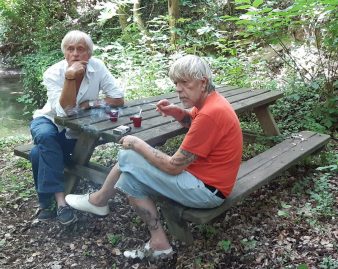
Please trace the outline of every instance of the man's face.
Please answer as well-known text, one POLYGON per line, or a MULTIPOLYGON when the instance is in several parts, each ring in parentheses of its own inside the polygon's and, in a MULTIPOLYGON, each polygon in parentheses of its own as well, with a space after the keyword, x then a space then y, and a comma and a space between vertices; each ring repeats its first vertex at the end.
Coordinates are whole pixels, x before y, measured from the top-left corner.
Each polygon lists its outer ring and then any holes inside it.
POLYGON ((190 108, 194 106, 198 108, 199 108, 203 105, 204 101, 205 98, 207 94, 205 90, 206 86, 206 79, 202 79, 204 80, 196 80, 180 81, 176 81, 175 83, 176 87, 176 91, 178 94, 180 100, 185 108, 190 108))
POLYGON ((66 46, 64 54, 65 58, 67 61, 69 66, 73 64, 74 62, 79 61, 88 61, 90 57, 89 53, 88 48, 84 40, 79 41, 81 42, 75 43, 71 43, 66 46))

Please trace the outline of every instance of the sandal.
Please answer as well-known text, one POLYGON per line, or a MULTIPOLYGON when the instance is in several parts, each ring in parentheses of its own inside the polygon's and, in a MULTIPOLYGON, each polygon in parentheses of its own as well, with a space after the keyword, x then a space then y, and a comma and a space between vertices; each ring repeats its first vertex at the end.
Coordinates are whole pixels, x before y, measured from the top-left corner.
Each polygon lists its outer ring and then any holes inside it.
POLYGON ((135 258, 142 259, 146 257, 157 258, 164 258, 173 254, 173 249, 171 246, 169 249, 163 250, 154 250, 150 248, 150 242, 147 242, 142 249, 133 250, 129 250, 124 252, 124 255, 126 258, 137 259, 135 258))

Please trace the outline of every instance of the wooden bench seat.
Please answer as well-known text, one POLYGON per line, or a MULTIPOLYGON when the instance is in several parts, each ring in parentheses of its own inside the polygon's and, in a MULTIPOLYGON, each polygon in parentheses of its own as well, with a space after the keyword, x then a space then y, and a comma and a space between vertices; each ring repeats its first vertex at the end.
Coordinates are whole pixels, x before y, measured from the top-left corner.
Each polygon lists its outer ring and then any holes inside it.
MULTIPOLYGON (((75 164, 77 165, 66 166, 65 171, 66 178, 70 175, 74 175, 80 178, 85 178, 89 179, 95 183, 99 184, 103 184, 110 169, 107 167, 92 163, 88 163, 87 165, 81 165, 75 164)), ((14 155, 25 158, 25 159, 29 160, 29 154, 31 150, 34 145, 32 144, 24 144, 18 146, 14 148, 14 155)), ((72 187, 67 187, 68 181, 66 181, 66 189, 72 190, 73 186, 73 181, 69 184, 72 184, 72 187)))
POLYGON ((247 161, 242 163, 238 174, 236 184, 232 192, 222 205, 216 208, 210 209, 198 209, 188 208, 166 199, 159 201, 162 213, 166 221, 170 233, 176 238, 189 244, 193 243, 193 238, 190 230, 188 226, 188 222, 192 222, 198 224, 205 224, 224 213, 228 209, 262 186, 266 184, 302 159, 324 146, 329 141, 330 136, 307 131, 303 131, 289 138, 247 161))

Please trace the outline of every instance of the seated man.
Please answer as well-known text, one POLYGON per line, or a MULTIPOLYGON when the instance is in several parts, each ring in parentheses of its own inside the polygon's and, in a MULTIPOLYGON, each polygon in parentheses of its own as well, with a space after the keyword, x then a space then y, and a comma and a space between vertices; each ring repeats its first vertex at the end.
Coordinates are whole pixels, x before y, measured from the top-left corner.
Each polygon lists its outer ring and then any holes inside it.
POLYGON ((132 258, 143 258, 146 254, 154 257, 171 254, 173 250, 161 225, 157 210, 152 197, 165 196, 185 206, 195 208, 213 208, 221 205, 233 188, 241 160, 242 152, 242 134, 238 118, 229 102, 216 91, 212 81, 210 68, 205 61, 195 55, 187 55, 177 60, 171 67, 169 73, 170 78, 175 84, 178 95, 185 109, 171 103, 167 100, 162 100, 157 103, 157 110, 164 116, 171 116, 189 129, 176 153, 170 156, 150 146, 142 140, 132 135, 125 136, 120 141, 124 149, 119 152, 117 164, 113 167, 101 189, 95 193, 83 195, 66 195, 66 201, 73 208, 103 216, 109 214, 108 200, 114 196, 118 190, 127 195, 131 204, 137 213, 147 225, 152 239, 141 250, 124 251, 124 256, 132 258))
POLYGON ((69 31, 62 40, 61 46, 65 59, 48 68, 44 73, 43 78, 43 83, 46 87, 48 100, 44 107, 34 113, 30 128, 35 147, 31 150, 30 157, 35 185, 38 195, 40 209, 38 215, 38 219, 43 220, 49 219, 56 216, 61 224, 68 224, 77 219, 72 210, 65 202, 64 183, 64 168, 66 163, 70 162, 72 153, 76 140, 76 134, 70 133, 62 127, 54 124, 54 116, 66 116, 75 112, 79 109, 86 109, 98 103, 99 91, 103 92, 105 99, 100 101, 109 105, 120 106, 124 103, 123 92, 117 85, 115 80, 101 60, 91 57, 93 50, 93 43, 90 37, 86 34, 80 31, 69 31), (56 200, 57 206, 57 211, 55 207, 54 199, 56 200))

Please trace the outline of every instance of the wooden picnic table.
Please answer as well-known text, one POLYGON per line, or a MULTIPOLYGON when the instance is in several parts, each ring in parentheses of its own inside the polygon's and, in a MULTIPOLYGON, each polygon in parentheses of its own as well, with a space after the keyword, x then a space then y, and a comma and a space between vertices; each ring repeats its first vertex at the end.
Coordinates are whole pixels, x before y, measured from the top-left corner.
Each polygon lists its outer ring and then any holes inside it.
MULTIPOLYGON (((134 135, 142 139, 152 146, 161 145, 168 139, 184 133, 188 130, 183 127, 171 117, 162 117, 155 109, 155 104, 160 100, 165 98, 171 102, 180 105, 180 101, 175 92, 166 94, 126 102, 124 107, 119 108, 119 119, 115 122, 110 121, 106 108, 99 108, 80 111, 75 115, 68 117, 56 117, 55 122, 60 125, 64 126, 80 133, 79 137, 74 150, 72 158, 75 164, 86 165, 89 161, 96 146, 103 143, 113 142, 117 143, 122 136, 113 133, 113 129, 121 125, 131 126, 131 130, 128 134, 134 135), (130 117, 138 113, 142 108, 142 126, 139 128, 134 128, 130 117)), ((231 104, 238 115, 245 112, 252 111, 255 113, 265 135, 271 136, 280 135, 279 130, 269 109, 269 105, 273 104, 277 99, 281 98, 283 94, 279 91, 261 90, 257 90, 232 86, 221 86, 216 88, 231 104)))

